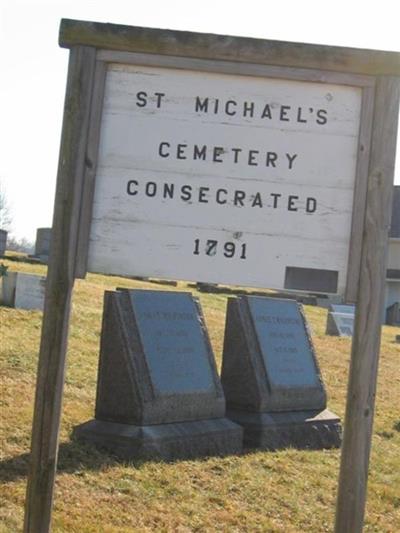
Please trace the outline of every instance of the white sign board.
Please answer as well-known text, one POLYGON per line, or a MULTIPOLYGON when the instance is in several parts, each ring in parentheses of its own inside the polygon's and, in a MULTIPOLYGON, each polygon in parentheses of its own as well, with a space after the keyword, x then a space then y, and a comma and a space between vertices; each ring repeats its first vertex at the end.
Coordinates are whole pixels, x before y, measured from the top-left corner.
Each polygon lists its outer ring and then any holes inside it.
POLYGON ((120 64, 108 65, 103 108, 87 269, 102 272, 203 281, 261 287, 284 288, 289 274, 294 271, 313 277, 316 269, 330 274, 330 292, 344 293, 346 281, 355 183, 362 88, 321 83, 120 64))

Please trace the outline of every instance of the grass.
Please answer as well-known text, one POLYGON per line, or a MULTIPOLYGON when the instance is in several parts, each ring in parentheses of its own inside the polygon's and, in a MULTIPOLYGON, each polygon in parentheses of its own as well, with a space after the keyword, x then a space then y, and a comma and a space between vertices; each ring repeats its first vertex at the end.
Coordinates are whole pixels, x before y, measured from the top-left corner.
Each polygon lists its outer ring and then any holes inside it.
MULTIPOLYGON (((157 462, 119 462, 112 457, 70 439, 72 427, 93 417, 103 293, 121 286, 171 290, 175 288, 121 278, 89 274, 86 280, 77 280, 74 293, 60 441, 59 460, 53 517, 53 532, 212 532, 332 532, 340 454, 339 450, 305 451, 290 449, 277 452, 256 452, 240 456, 176 462, 172 464, 157 462)), ((0 532, 16 532, 22 527, 35 381, 42 313, 38 311, 26 311, 0 307, 0 412, 1 416, 0 503, 0 532)), ((400 334, 399 328, 384 326, 383 331, 365 527, 366 532, 399 532, 400 526, 400 345, 394 343, 395 334, 400 334)), ((344 417, 348 368, 351 340, 325 336, 326 310, 306 305, 305 311, 313 333, 313 339, 329 397, 329 409, 344 417)), ((181 282, 177 290, 191 290, 200 298, 217 361, 220 366, 227 295, 200 294, 181 282)), ((4 261, 13 270, 45 274, 45 266, 4 261)))

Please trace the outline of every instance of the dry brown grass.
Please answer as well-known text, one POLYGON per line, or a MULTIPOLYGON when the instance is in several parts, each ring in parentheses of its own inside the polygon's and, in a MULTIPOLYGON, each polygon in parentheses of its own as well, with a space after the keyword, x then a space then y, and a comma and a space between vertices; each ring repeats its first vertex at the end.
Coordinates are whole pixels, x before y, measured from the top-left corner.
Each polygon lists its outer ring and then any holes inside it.
MULTIPOLYGON (((85 281, 77 281, 74 296, 61 433, 59 462, 52 530, 62 532, 195 532, 303 532, 332 531, 340 451, 299 451, 290 449, 274 453, 258 452, 237 457, 211 458, 196 461, 131 463, 122 463, 92 448, 70 440, 71 427, 93 417, 103 292, 116 287, 169 288, 123 278, 89 275, 85 281)), ((0 531, 11 532, 21 530, 22 525, 35 379, 41 320, 41 312, 16 310, 0 307, 1 415, 1 460, 0 464, 1 490, 0 531)), ((400 529, 400 345, 394 344, 394 335, 400 333, 399 328, 383 327, 383 334, 365 531, 397 533, 400 529)), ((341 417, 344 413, 348 366, 350 355, 350 340, 324 336, 326 310, 307 306, 305 310, 313 332, 313 338, 329 396, 329 407, 341 417)), ((221 357, 226 295, 200 294, 200 298, 218 363, 221 357)), ((44 273, 46 267, 10 262, 10 268, 28 272, 44 273)), ((179 290, 189 290, 185 284, 179 284, 179 290)))

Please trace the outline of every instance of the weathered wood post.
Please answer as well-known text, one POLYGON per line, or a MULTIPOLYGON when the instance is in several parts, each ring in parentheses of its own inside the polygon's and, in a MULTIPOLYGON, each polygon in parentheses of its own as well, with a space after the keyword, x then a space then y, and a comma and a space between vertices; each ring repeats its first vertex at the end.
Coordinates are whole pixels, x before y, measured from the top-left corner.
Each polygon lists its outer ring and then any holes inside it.
POLYGON ((381 77, 377 81, 374 111, 365 221, 363 235, 361 264, 358 291, 356 320, 353 339, 342 452, 335 529, 336 533, 359 533, 363 528, 368 474, 369 458, 371 446, 376 386, 381 334, 381 318, 384 299, 387 247, 391 211, 397 128, 399 97, 399 78, 381 77))
POLYGON ((85 158, 86 140, 88 131, 90 104, 95 62, 95 49, 88 47, 75 47, 71 49, 58 173, 51 248, 48 272, 39 361, 31 446, 31 461, 27 489, 24 531, 33 533, 46 532, 50 529, 51 510, 58 449, 58 439, 61 411, 71 296, 74 282, 77 239, 82 188, 82 179, 85 165, 90 164, 85 158))

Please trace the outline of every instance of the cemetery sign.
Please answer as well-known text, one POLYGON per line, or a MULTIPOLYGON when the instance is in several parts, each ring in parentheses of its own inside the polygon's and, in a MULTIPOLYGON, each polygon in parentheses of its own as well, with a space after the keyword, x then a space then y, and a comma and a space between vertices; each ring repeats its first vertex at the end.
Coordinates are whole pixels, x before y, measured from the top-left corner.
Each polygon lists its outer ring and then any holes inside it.
MULTIPOLYGON (((90 180, 84 179, 85 192, 79 238, 78 275, 84 275, 87 270, 100 272, 320 292, 346 294, 348 299, 355 299, 364 208, 374 79, 369 76, 224 61, 212 62, 198 58, 172 57, 168 54, 125 53, 102 49, 96 56, 95 89, 89 126, 91 137, 90 180), (132 254, 132 249, 140 250, 140 254, 132 254)), ((69 36, 69 25, 64 24, 65 35, 69 36)))
POLYGON ((271 41, 66 20, 61 22, 60 45, 70 49, 70 56, 45 303, 32 436, 32 462, 28 482, 24 531, 45 531, 49 529, 56 462, 70 308, 74 279, 91 270, 120 274, 153 276, 340 294, 357 304, 339 491, 336 531, 359 532, 363 522, 380 331, 386 252, 395 155, 399 90, 400 61, 397 53, 271 41))
MULTIPOLYGON (((236 65, 226 66, 224 73, 204 72, 204 64, 194 61, 189 69, 183 69, 178 58, 175 68, 167 67, 163 57, 151 58, 155 65, 143 66, 144 57, 119 57, 107 54, 104 95, 88 254, 88 270, 94 271, 277 288, 304 288, 344 294, 347 277, 354 191, 357 185, 356 177, 361 117, 362 87, 341 84, 332 75, 329 83, 302 81, 299 73, 294 80, 289 71, 276 72, 281 78, 271 78, 267 67, 249 75, 236 75, 236 65), (309 282, 302 287, 296 287, 296 274, 309 270, 309 282), (140 254, 131 254, 132 249, 140 250, 140 254)), ((370 80, 360 78, 351 82, 369 86, 370 80)))

